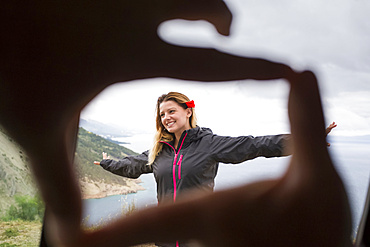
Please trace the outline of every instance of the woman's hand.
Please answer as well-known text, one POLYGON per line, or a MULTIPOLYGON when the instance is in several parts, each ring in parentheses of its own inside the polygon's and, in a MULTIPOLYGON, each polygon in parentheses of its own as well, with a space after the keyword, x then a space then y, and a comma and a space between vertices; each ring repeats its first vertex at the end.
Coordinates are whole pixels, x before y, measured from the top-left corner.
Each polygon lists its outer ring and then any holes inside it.
MULTIPOLYGON (((104 152, 102 153, 103 159, 110 159, 110 156, 106 155, 108 154, 104 152)), ((95 166, 96 165, 100 165, 100 162, 98 161, 94 161, 95 166)))
POLYGON ((108 154, 104 152, 102 153, 103 159, 110 159, 110 155, 109 157, 108 154))
MULTIPOLYGON (((333 128, 337 127, 337 124, 334 122, 333 122, 326 128, 325 132, 326 130, 326 135, 328 135, 331 131, 333 128)), ((330 145, 331 144, 327 142, 327 146, 329 147, 330 145)))

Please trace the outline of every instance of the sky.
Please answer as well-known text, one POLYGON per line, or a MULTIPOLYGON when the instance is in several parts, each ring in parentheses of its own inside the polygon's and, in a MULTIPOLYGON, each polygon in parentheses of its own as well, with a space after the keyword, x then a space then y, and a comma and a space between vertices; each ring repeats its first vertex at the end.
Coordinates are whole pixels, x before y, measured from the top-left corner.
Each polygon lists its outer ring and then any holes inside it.
MULTIPOLYGON (((160 37, 167 42, 183 46, 215 48, 220 51, 240 56, 256 56, 287 64, 297 70, 309 69, 314 71, 319 80, 325 116, 327 124, 334 121, 339 125, 331 135, 346 136, 370 135, 370 15, 370 0, 314 0, 308 1, 298 0, 292 1, 282 0, 278 1, 268 0, 227 0, 226 3, 234 15, 230 36, 224 37, 218 34, 212 25, 204 21, 195 21, 174 20, 163 23, 158 30, 160 37)), ((199 126, 211 128, 215 134, 232 136, 245 135, 262 135, 284 133, 289 133, 289 125, 287 115, 287 97, 289 88, 287 82, 280 80, 264 82, 249 80, 206 84, 162 78, 113 84, 95 98, 81 113, 82 118, 115 125, 125 130, 135 133, 153 134, 155 130, 155 106, 157 98, 162 94, 174 91, 184 93, 195 102, 199 126)))

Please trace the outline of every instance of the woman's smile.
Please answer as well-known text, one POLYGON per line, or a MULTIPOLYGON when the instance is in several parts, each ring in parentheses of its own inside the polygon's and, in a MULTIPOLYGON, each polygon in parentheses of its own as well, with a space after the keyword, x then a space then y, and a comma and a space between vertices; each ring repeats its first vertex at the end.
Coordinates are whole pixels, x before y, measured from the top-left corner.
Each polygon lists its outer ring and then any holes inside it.
POLYGON ((171 128, 175 123, 175 121, 171 121, 173 122, 167 122, 167 128, 171 128))

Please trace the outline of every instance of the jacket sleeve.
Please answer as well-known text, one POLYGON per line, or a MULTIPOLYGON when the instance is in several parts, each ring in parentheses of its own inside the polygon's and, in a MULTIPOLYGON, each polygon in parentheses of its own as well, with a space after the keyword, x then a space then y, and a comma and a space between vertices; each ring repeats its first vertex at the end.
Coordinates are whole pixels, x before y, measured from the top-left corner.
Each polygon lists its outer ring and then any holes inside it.
POLYGON ((281 135, 273 135, 253 137, 254 136, 224 137, 215 135, 213 136, 210 144, 212 157, 218 162, 235 164, 239 163, 259 157, 278 157, 290 155, 290 150, 289 146, 291 136, 288 134, 281 135))
POLYGON ((153 172, 152 167, 151 165, 147 165, 148 163, 148 151, 146 151, 142 153, 142 154, 134 156, 129 156, 117 161, 109 159, 105 159, 100 162, 101 167, 102 167, 106 170, 118 175, 129 178, 137 178, 141 175, 147 173, 151 173, 153 172))

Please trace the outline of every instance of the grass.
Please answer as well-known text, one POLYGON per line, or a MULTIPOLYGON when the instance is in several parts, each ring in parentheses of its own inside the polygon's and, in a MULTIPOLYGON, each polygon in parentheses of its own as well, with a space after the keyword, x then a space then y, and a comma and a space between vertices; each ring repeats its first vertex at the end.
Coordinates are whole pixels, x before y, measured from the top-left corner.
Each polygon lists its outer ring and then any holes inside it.
POLYGON ((10 221, 8 222, 0 221, 0 247, 19 247, 23 246, 32 247, 38 247, 39 245, 41 230, 42 226, 41 222, 35 221, 30 222, 18 220, 16 221, 10 221))
MULTIPOLYGON (((38 247, 40 240, 42 225, 41 221, 26 221, 22 220, 6 221, 0 221, 0 247, 38 247)), ((126 210, 122 209, 122 217, 130 214, 137 210, 137 208, 133 202, 126 210)), ((109 223, 109 221, 103 221, 99 224, 95 225, 91 227, 86 227, 85 230, 95 230, 100 228, 109 223)), ((137 247, 155 247, 155 244, 145 244, 134 246, 137 247)))
MULTIPOLYGON (((42 223, 37 221, 30 222, 18 220, 19 221, 10 221, 8 222, 0 221, 0 247, 38 247, 39 245, 41 233, 42 223)), ((152 244, 145 244, 143 245, 138 245, 134 247, 156 247, 152 244)))

